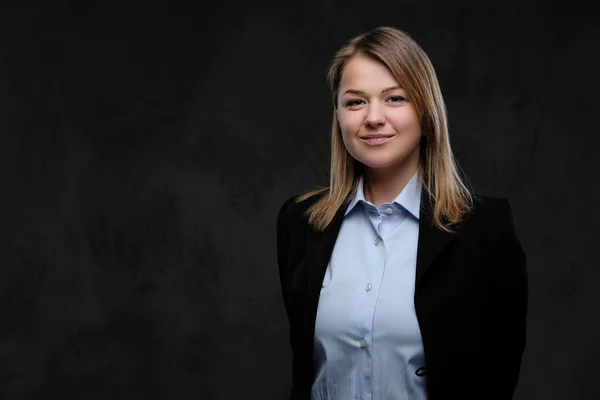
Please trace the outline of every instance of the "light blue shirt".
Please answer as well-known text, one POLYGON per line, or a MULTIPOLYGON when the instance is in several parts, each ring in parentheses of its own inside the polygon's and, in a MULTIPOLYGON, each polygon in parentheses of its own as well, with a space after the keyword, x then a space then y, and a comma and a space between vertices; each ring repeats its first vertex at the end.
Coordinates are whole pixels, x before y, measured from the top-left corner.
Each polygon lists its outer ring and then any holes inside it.
POLYGON ((421 335, 414 307, 414 296, 421 188, 417 171, 399 195, 390 203, 384 203, 379 208, 364 199, 362 176, 356 194, 349 204, 323 280, 316 318, 314 349, 316 376, 312 388, 312 400, 427 400, 426 377, 417 375, 416 371, 425 364, 421 335))

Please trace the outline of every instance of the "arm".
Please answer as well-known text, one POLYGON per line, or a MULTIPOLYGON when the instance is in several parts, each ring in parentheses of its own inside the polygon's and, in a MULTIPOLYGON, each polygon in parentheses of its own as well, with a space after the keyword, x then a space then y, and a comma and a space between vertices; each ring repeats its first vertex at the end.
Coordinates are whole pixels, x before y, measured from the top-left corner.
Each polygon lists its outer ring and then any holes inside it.
POLYGON ((288 321, 291 321, 291 313, 289 289, 291 284, 291 275, 287 263, 289 250, 290 234, 290 223, 288 220, 290 209, 289 211, 289 206, 293 204, 293 196, 283 204, 278 213, 276 229, 277 247, 277 258, 279 275, 282 294, 286 313, 288 317, 288 321))
POLYGON ((485 372, 487 391, 491 394, 490 398, 506 400, 511 399, 518 382, 522 356, 526 342, 526 319, 528 300, 528 288, 526 266, 526 257, 519 240, 516 235, 512 211, 508 200, 503 199, 500 204, 498 215, 498 230, 491 245, 491 264, 492 268, 487 277, 487 304, 485 330, 490 339, 487 360, 488 367, 485 372))
POLYGON ((291 296, 292 272, 288 264, 289 257, 293 214, 291 208, 294 204, 294 197, 290 197, 282 206, 279 211, 277 219, 277 257, 279 276, 284 304, 289 323, 289 340, 292 350, 292 391, 291 389, 289 400, 304 400, 310 398, 310 393, 300 389, 299 377, 303 376, 306 369, 299 354, 296 354, 298 346, 299 327, 294 316, 293 307, 291 303, 291 296))

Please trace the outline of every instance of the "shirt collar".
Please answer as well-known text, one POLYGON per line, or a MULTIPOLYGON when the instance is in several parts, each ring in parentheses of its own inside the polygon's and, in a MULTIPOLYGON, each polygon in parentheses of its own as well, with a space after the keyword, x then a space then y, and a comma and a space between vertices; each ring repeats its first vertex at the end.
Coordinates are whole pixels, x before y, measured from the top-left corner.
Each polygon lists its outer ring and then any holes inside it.
MULTIPOLYGON (((415 218, 419 219, 420 213, 420 206, 421 186, 419 183, 419 170, 417 170, 405 187, 391 203, 397 203, 411 213, 415 218)), ((362 202, 367 203, 364 196, 363 176, 361 173, 356 193, 350 202, 344 215, 346 215, 351 212, 356 205, 362 202)))

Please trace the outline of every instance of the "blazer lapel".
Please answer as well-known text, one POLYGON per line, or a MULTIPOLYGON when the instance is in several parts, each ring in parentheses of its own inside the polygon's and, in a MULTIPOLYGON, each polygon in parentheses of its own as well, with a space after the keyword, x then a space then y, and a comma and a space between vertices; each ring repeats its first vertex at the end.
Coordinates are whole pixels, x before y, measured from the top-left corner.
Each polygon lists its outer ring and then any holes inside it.
MULTIPOLYGON (((349 203, 344 203, 337 211, 334 218, 327 228, 321 232, 309 227, 306 234, 306 286, 304 331, 306 342, 310 346, 307 350, 312 351, 316 316, 322 283, 343 219, 344 215, 349 203)), ((423 191, 421 202, 417 256, 415 290, 424 275, 429 269, 433 261, 439 253, 448 243, 453 236, 441 230, 433 225, 432 210, 432 205, 429 201, 427 195, 423 191)))
POLYGON ((433 224, 433 203, 429 202, 429 198, 423 189, 421 200, 419 226, 419 233, 417 253, 415 291, 424 275, 430 267, 435 258, 448 243, 452 239, 453 235, 440 229, 433 224))
POLYGON ((314 332, 316 315, 322 282, 343 220, 344 214, 350 202, 345 202, 340 207, 336 213, 331 223, 322 231, 315 230, 311 227, 307 228, 306 247, 306 306, 304 326, 307 338, 311 344, 311 350, 314 337, 314 332))

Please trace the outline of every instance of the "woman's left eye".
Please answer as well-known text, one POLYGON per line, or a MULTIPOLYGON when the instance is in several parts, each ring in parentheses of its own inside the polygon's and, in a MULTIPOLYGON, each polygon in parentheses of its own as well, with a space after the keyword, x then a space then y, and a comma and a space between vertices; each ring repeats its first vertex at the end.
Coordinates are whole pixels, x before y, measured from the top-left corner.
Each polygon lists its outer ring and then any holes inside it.
POLYGON ((388 99, 389 100, 391 100, 393 102, 399 102, 406 99, 402 98, 404 97, 398 96, 393 96, 388 99))

